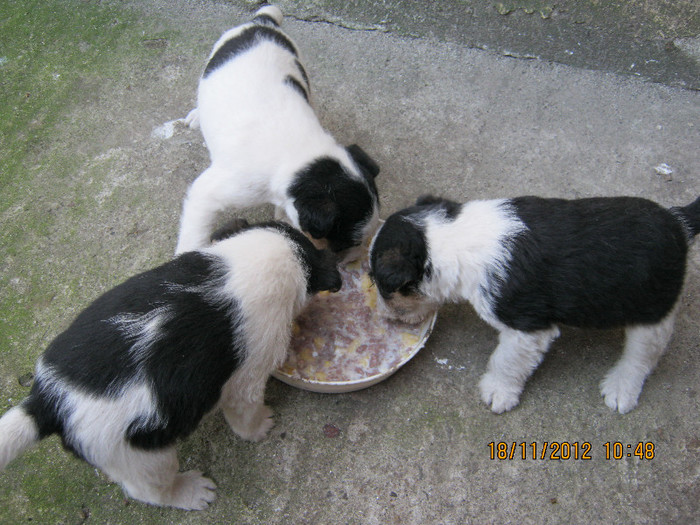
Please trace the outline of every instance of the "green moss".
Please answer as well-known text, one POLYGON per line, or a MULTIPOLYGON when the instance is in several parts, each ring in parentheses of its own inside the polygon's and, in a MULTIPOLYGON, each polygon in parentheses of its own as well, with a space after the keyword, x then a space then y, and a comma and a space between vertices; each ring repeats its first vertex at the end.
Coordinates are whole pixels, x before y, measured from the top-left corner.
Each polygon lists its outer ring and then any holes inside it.
POLYGON ((10 465, 7 470, 11 475, 6 478, 11 481, 0 484, 0 500, 10 503, 9 508, 4 509, 0 516, 0 523, 19 523, 23 522, 46 523, 78 523, 78 515, 85 496, 95 484, 95 474, 91 468, 63 451, 57 438, 52 438, 43 442, 35 449, 25 454, 10 465), (71 515, 65 516, 66 509, 75 509, 70 511, 71 515))
POLYGON ((0 121, 0 134, 6 137, 5 149, 11 152, 2 176, 3 185, 16 180, 24 155, 39 148, 47 133, 58 121, 79 85, 81 75, 94 69, 97 63, 106 61, 104 50, 112 48, 128 22, 113 9, 91 2, 47 3, 39 0, 21 1, 8 0, 0 5, 0 32, 3 41, 2 82, 3 88, 0 92, 0 103, 5 110, 0 121))
POLYGON ((415 399, 411 399, 411 411, 415 415, 404 424, 392 429, 387 429, 387 438, 396 443, 396 448, 401 450, 408 454, 412 453, 417 454, 421 451, 416 448, 427 442, 433 441, 429 438, 439 436, 441 441, 444 435, 456 440, 473 439, 470 435, 470 428, 460 414, 455 411, 445 412, 439 402, 432 403, 426 399, 419 411, 415 405, 415 399))
MULTIPOLYGON (((85 251, 85 231, 99 225, 101 213, 113 213, 123 201, 144 203, 144 195, 134 199, 112 179, 116 164, 124 159, 104 153, 111 147, 104 144, 103 130, 107 128, 109 115, 90 115, 80 109, 86 105, 99 105, 101 98, 129 91, 134 70, 145 70, 164 53, 163 42, 173 39, 173 33, 154 26, 157 22, 125 8, 122 3, 75 0, 48 2, 36 0, 7 0, 0 3, 0 163, 0 358, 3 364, 0 374, 0 414, 28 395, 27 375, 47 343, 102 289, 125 277, 122 273, 105 271, 110 256, 99 243, 85 251), (102 201, 105 194, 115 197, 102 201)), ((101 512, 105 522, 118 513, 126 514, 123 523, 136 523, 128 517, 143 512, 141 505, 125 506, 121 489, 64 450, 55 436, 15 460, 7 469, 0 485, 0 523, 81 523, 101 512)))
MULTIPOLYGON (((127 82, 128 72, 163 53, 162 46, 151 44, 171 37, 163 28, 149 28, 150 21, 116 3, 89 1, 46 2, 42 0, 7 0, 0 3, 0 111, 0 224, 0 357, 3 361, 3 384, 16 385, 15 376, 32 369, 34 360, 50 337, 47 320, 42 314, 64 283, 57 283, 55 261, 46 256, 46 246, 74 239, 83 220, 94 207, 96 196, 109 178, 109 158, 82 177, 77 177, 100 144, 95 139, 96 127, 103 122, 88 123, 71 117, 78 106, 110 92, 115 84, 127 82)), ((23 389, 16 387, 17 391, 3 392, 13 396, 23 389)))

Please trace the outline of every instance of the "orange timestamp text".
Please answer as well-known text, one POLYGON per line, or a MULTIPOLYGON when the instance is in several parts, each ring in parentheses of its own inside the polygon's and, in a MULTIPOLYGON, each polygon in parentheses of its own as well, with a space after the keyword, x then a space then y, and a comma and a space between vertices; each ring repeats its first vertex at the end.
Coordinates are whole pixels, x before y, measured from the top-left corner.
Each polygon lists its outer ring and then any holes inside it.
MULTIPOLYGON (((559 461, 572 460, 593 460, 593 445, 587 441, 554 441, 532 442, 520 441, 506 442, 502 441, 498 442, 493 441, 488 443, 489 455, 490 460, 555 460, 559 461)), ((640 442, 629 444, 609 441, 603 444, 604 458, 608 460, 620 460, 627 457, 643 460, 652 460, 655 456, 655 446, 653 442, 640 442)))

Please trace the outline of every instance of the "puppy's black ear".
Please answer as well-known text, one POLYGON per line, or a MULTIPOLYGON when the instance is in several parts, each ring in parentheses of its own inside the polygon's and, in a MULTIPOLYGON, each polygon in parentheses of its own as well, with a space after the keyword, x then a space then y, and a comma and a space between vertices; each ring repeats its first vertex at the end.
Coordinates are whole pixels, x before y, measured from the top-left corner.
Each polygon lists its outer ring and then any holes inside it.
POLYGON ((373 180, 380 173, 380 168, 377 162, 372 159, 359 145, 354 144, 347 147, 346 149, 356 164, 357 164, 370 175, 373 180))
POLYGON ((439 204, 443 203, 445 199, 430 194, 426 194, 419 197, 416 201, 415 205, 420 206, 424 205, 439 204))
POLYGON ((228 238, 245 229, 249 228, 249 224, 248 221, 242 218, 235 218, 228 223, 215 231, 210 238, 210 242, 216 242, 228 238))
POLYGON ((419 197, 416 202, 416 206, 428 207, 439 211, 445 214, 446 217, 450 219, 455 219, 459 214, 462 208, 462 204, 448 199, 427 194, 419 197))
POLYGON ((386 251, 377 257, 373 258, 372 265, 372 277, 380 292, 385 297, 389 297, 394 292, 410 290, 412 283, 418 284, 422 280, 424 272, 419 260, 415 258, 402 255, 398 249, 394 248, 386 251))
POLYGON ((309 286, 311 293, 316 293, 320 291, 330 291, 334 293, 339 291, 342 286, 342 279, 337 266, 338 262, 336 256, 329 250, 318 250, 318 263, 311 271, 309 286))
POLYGON ((318 198, 296 199, 295 204, 299 218, 299 225, 302 231, 308 232, 313 238, 318 239, 326 237, 330 232, 338 216, 338 208, 336 203, 329 197, 318 198))

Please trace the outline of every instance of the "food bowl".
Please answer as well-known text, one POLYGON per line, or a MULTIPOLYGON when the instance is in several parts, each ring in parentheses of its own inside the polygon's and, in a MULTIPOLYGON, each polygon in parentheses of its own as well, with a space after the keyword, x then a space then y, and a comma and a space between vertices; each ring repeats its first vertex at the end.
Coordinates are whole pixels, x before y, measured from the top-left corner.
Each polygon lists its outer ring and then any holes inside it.
POLYGON ((354 391, 369 387, 389 377, 411 359, 423 347, 431 333, 437 317, 437 311, 420 323, 413 325, 387 319, 381 316, 377 309, 377 291, 369 276, 369 259, 366 253, 361 259, 340 269, 344 287, 337 293, 322 292, 313 297, 307 307, 294 323, 292 339, 286 362, 272 374, 276 379, 293 386, 310 391, 326 393, 341 393, 354 391))

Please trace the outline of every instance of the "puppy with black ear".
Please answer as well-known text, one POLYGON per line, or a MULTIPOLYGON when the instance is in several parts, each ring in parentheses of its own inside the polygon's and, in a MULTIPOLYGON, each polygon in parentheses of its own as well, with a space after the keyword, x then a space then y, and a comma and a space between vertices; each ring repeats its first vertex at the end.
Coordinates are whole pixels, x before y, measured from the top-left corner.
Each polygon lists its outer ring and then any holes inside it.
POLYGON ((197 249, 208 242, 219 212, 270 203, 276 206, 276 218, 287 218, 292 225, 308 234, 321 247, 328 247, 346 260, 357 258, 361 252, 360 244, 374 232, 378 223, 378 197, 375 180, 380 168, 358 145, 343 148, 322 127, 310 103, 309 81, 296 46, 280 28, 282 14, 276 6, 266 6, 259 10, 252 21, 225 32, 216 43, 199 83, 197 108, 186 117, 191 126, 200 126, 211 157, 211 165, 191 184, 184 201, 176 253, 197 249))
POLYGON ((597 328, 626 327, 626 341, 623 355, 600 384, 607 406, 624 414, 636 406, 645 378, 652 371, 670 339, 679 296, 683 285, 689 244, 700 231, 700 198, 686 207, 665 208, 645 199, 624 197, 571 200, 525 197, 503 200, 475 201, 461 204, 430 196, 419 199, 415 205, 391 215, 374 238, 370 253, 371 275, 379 291, 380 305, 388 316, 414 323, 446 302, 469 301, 481 318, 499 331, 499 343, 479 384, 482 399, 496 414, 516 407, 526 381, 543 358, 552 341, 559 335, 558 324, 597 328))
POLYGON ((264 405, 264 390, 269 373, 284 362, 291 335, 291 323, 313 293, 324 290, 338 291, 342 283, 332 252, 317 250, 306 237, 290 226, 279 222, 251 227, 242 221, 228 231, 231 236, 198 251, 185 253, 168 263, 134 277, 99 297, 50 345, 37 363, 35 381, 27 398, 0 418, 0 469, 40 439, 57 432, 67 449, 103 471, 121 486, 130 497, 152 504, 202 510, 215 498, 213 482, 197 471, 179 472, 175 441, 192 433, 204 415, 219 406, 233 431, 246 440, 262 440, 273 425, 271 409, 264 405))

